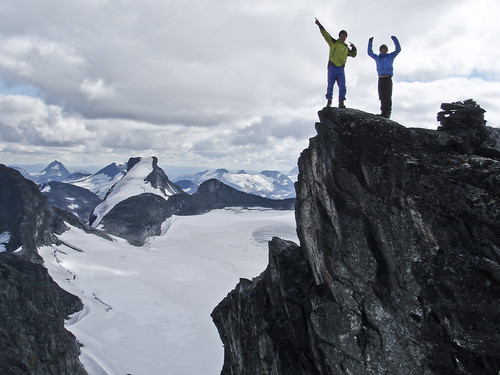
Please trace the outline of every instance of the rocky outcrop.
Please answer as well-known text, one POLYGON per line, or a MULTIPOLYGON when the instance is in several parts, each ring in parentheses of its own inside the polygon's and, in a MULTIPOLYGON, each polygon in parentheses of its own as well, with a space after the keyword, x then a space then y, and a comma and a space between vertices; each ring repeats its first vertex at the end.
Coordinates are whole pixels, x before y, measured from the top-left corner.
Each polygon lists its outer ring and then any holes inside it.
MULTIPOLYGON (((162 192, 164 196, 170 196, 176 194, 182 194, 183 190, 179 187, 170 181, 168 177, 162 169, 158 165, 158 161, 157 157, 152 156, 152 171, 145 177, 145 181, 149 182, 153 188, 158 189, 162 192)), ((140 157, 136 157, 134 158, 130 158, 127 165, 127 172, 131 170, 134 166, 143 159, 140 157)))
POLYGON ((41 246, 60 243, 56 236, 69 229, 65 222, 91 233, 104 237, 109 238, 104 234, 87 226, 71 213, 50 205, 47 198, 41 193, 35 183, 26 179, 17 171, 0 164, 0 233, 9 233, 10 240, 4 245, 8 253, 18 250, 20 255, 35 262, 41 261, 36 249, 41 246))
POLYGON ((135 246, 142 246, 148 237, 161 235, 161 226, 165 219, 171 216, 171 211, 167 200, 156 194, 150 193, 144 193, 126 199, 117 204, 101 221, 102 228, 105 232, 125 239, 131 244, 135 246))
POLYGON ((0 374, 67 375, 82 375, 86 373, 78 359, 80 351, 78 344, 74 336, 64 329, 64 320, 67 316, 83 307, 81 301, 76 297, 62 290, 50 277, 46 269, 15 254, 0 253, 0 374))
POLYGON ((68 228, 48 203, 47 198, 40 193, 36 184, 26 179, 19 172, 0 164, 0 233, 7 232, 10 234, 10 240, 6 245, 6 251, 11 252, 22 248, 24 255, 33 259, 40 259, 35 249, 39 246, 55 243, 57 240, 54 234, 60 234, 68 228))
POLYGON ((225 346, 224 374, 497 374, 500 370, 500 213, 500 160, 496 158, 499 130, 487 127, 475 108, 466 134, 442 128, 438 131, 406 128, 392 121, 356 110, 326 108, 319 112, 320 122, 316 124, 318 135, 310 140, 310 145, 300 156, 297 189, 296 218, 300 247, 275 239, 270 243, 270 262, 263 274, 252 281, 244 280, 216 308, 212 314, 225 346))
POLYGON ((39 246, 48 245, 59 242, 56 236, 68 229, 66 222, 91 232, 96 232, 82 224, 74 215, 52 207, 48 203, 47 198, 40 193, 36 184, 26 179, 17 171, 0 165, 0 234, 8 233, 0 257, 0 374, 86 374, 78 359, 80 351, 75 337, 64 329, 64 320, 68 315, 81 309, 82 305, 79 299, 62 290, 49 276, 47 270, 40 265, 41 259, 37 252, 39 246))
POLYGON ((269 245, 269 264, 265 272, 253 280, 241 279, 239 284, 213 312, 212 316, 221 336, 225 348, 224 365, 221 374, 319 374, 315 366, 321 366, 312 347, 306 322, 313 310, 309 300, 316 291, 311 272, 303 253, 295 243, 273 238, 269 245))
POLYGON ((190 195, 185 193, 172 195, 166 200, 157 194, 145 193, 130 197, 114 206, 101 222, 102 228, 105 232, 124 238, 131 244, 137 246, 142 246, 148 237, 160 235, 162 223, 169 217, 173 215, 198 215, 214 209, 221 209, 234 206, 245 207, 258 207, 289 210, 294 208, 295 199, 281 200, 274 200, 257 196, 239 191, 222 183, 217 180, 213 179, 205 182, 200 186, 197 193, 190 195))
POLYGON ((119 203, 130 198, 146 193, 151 193, 156 194, 165 199, 175 194, 184 194, 182 189, 170 181, 162 169, 158 167, 158 160, 155 156, 146 158, 138 157, 130 158, 127 164, 127 171, 125 175, 109 189, 103 202, 96 206, 89 217, 89 224, 95 228, 101 224, 103 218, 119 203))

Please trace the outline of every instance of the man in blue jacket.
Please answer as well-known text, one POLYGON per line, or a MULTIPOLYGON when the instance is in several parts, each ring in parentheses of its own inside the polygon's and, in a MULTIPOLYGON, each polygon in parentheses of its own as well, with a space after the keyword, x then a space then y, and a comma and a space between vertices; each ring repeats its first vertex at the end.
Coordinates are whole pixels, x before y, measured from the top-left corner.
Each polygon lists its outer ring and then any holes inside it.
POLYGON ((390 118, 392 110, 392 89, 393 85, 392 81, 393 71, 393 62, 395 58, 401 51, 401 46, 396 36, 391 36, 396 48, 394 52, 388 54, 388 49, 387 45, 383 44, 379 47, 380 54, 375 54, 372 49, 373 37, 369 38, 368 49, 368 55, 374 59, 376 63, 377 72, 379 77, 378 84, 378 89, 379 99, 381 102, 381 116, 388 118, 390 118))

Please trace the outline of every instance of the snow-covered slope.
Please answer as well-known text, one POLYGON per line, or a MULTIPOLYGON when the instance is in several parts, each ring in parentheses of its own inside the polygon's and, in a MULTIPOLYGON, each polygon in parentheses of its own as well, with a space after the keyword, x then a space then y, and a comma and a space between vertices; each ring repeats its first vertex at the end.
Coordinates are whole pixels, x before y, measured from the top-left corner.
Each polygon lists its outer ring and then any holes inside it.
POLYGON ((234 188, 244 192, 272 199, 281 199, 294 198, 295 194, 294 183, 289 177, 277 171, 263 171, 259 173, 248 173, 244 171, 231 172, 225 169, 219 169, 215 170, 209 170, 189 175, 179 177, 178 180, 188 180, 198 185, 210 179, 216 179, 234 188))
POLYGON ((126 172, 126 164, 122 163, 120 164, 112 163, 94 174, 90 176, 80 179, 72 181, 65 181, 65 182, 90 190, 101 198, 103 199, 112 186, 120 180, 126 172))
POLYGON ((137 158, 137 162, 127 172, 112 188, 108 193, 104 201, 96 207, 93 212, 95 218, 92 224, 93 227, 97 227, 103 218, 116 204, 130 197, 142 194, 143 193, 152 193, 160 196, 166 199, 174 193, 169 190, 163 191, 157 187, 153 187, 151 183, 146 178, 153 172, 155 163, 154 157, 149 157, 147 158, 137 158))
POLYGON ((168 218, 164 225, 164 234, 154 238, 144 247, 131 246, 123 240, 111 242, 73 228, 59 237, 64 244, 43 248, 39 250, 51 275, 60 286, 81 298, 85 308, 67 321, 67 327, 83 345, 81 359, 90 374, 128 374, 216 375, 220 373, 223 361, 223 347, 210 316, 212 310, 242 278, 253 278, 264 270, 267 264, 267 242, 274 236, 296 241, 294 211, 252 210, 233 210, 214 210, 203 215, 168 218))

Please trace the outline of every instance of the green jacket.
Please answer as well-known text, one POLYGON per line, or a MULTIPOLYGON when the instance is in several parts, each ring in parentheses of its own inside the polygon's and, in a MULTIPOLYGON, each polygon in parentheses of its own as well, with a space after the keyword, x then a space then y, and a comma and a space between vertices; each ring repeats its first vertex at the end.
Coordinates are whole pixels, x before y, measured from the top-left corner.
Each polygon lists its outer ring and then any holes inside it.
POLYGON ((328 44, 330 48, 329 57, 329 66, 333 64, 334 65, 340 67, 345 66, 347 60, 347 56, 355 57, 357 55, 357 51, 355 47, 351 49, 344 43, 337 39, 332 38, 330 34, 323 28, 320 28, 321 33, 328 44))

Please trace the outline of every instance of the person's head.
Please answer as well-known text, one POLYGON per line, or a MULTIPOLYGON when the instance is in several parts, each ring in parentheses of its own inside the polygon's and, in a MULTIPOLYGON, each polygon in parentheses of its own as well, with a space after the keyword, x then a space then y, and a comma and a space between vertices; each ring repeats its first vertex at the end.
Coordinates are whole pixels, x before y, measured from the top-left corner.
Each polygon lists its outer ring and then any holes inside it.
POLYGON ((347 35, 348 35, 346 31, 345 30, 341 30, 339 33, 339 38, 343 43, 347 39, 347 35))
POLYGON ((382 44, 379 49, 380 53, 387 53, 388 51, 388 47, 386 46, 388 45, 382 44))

